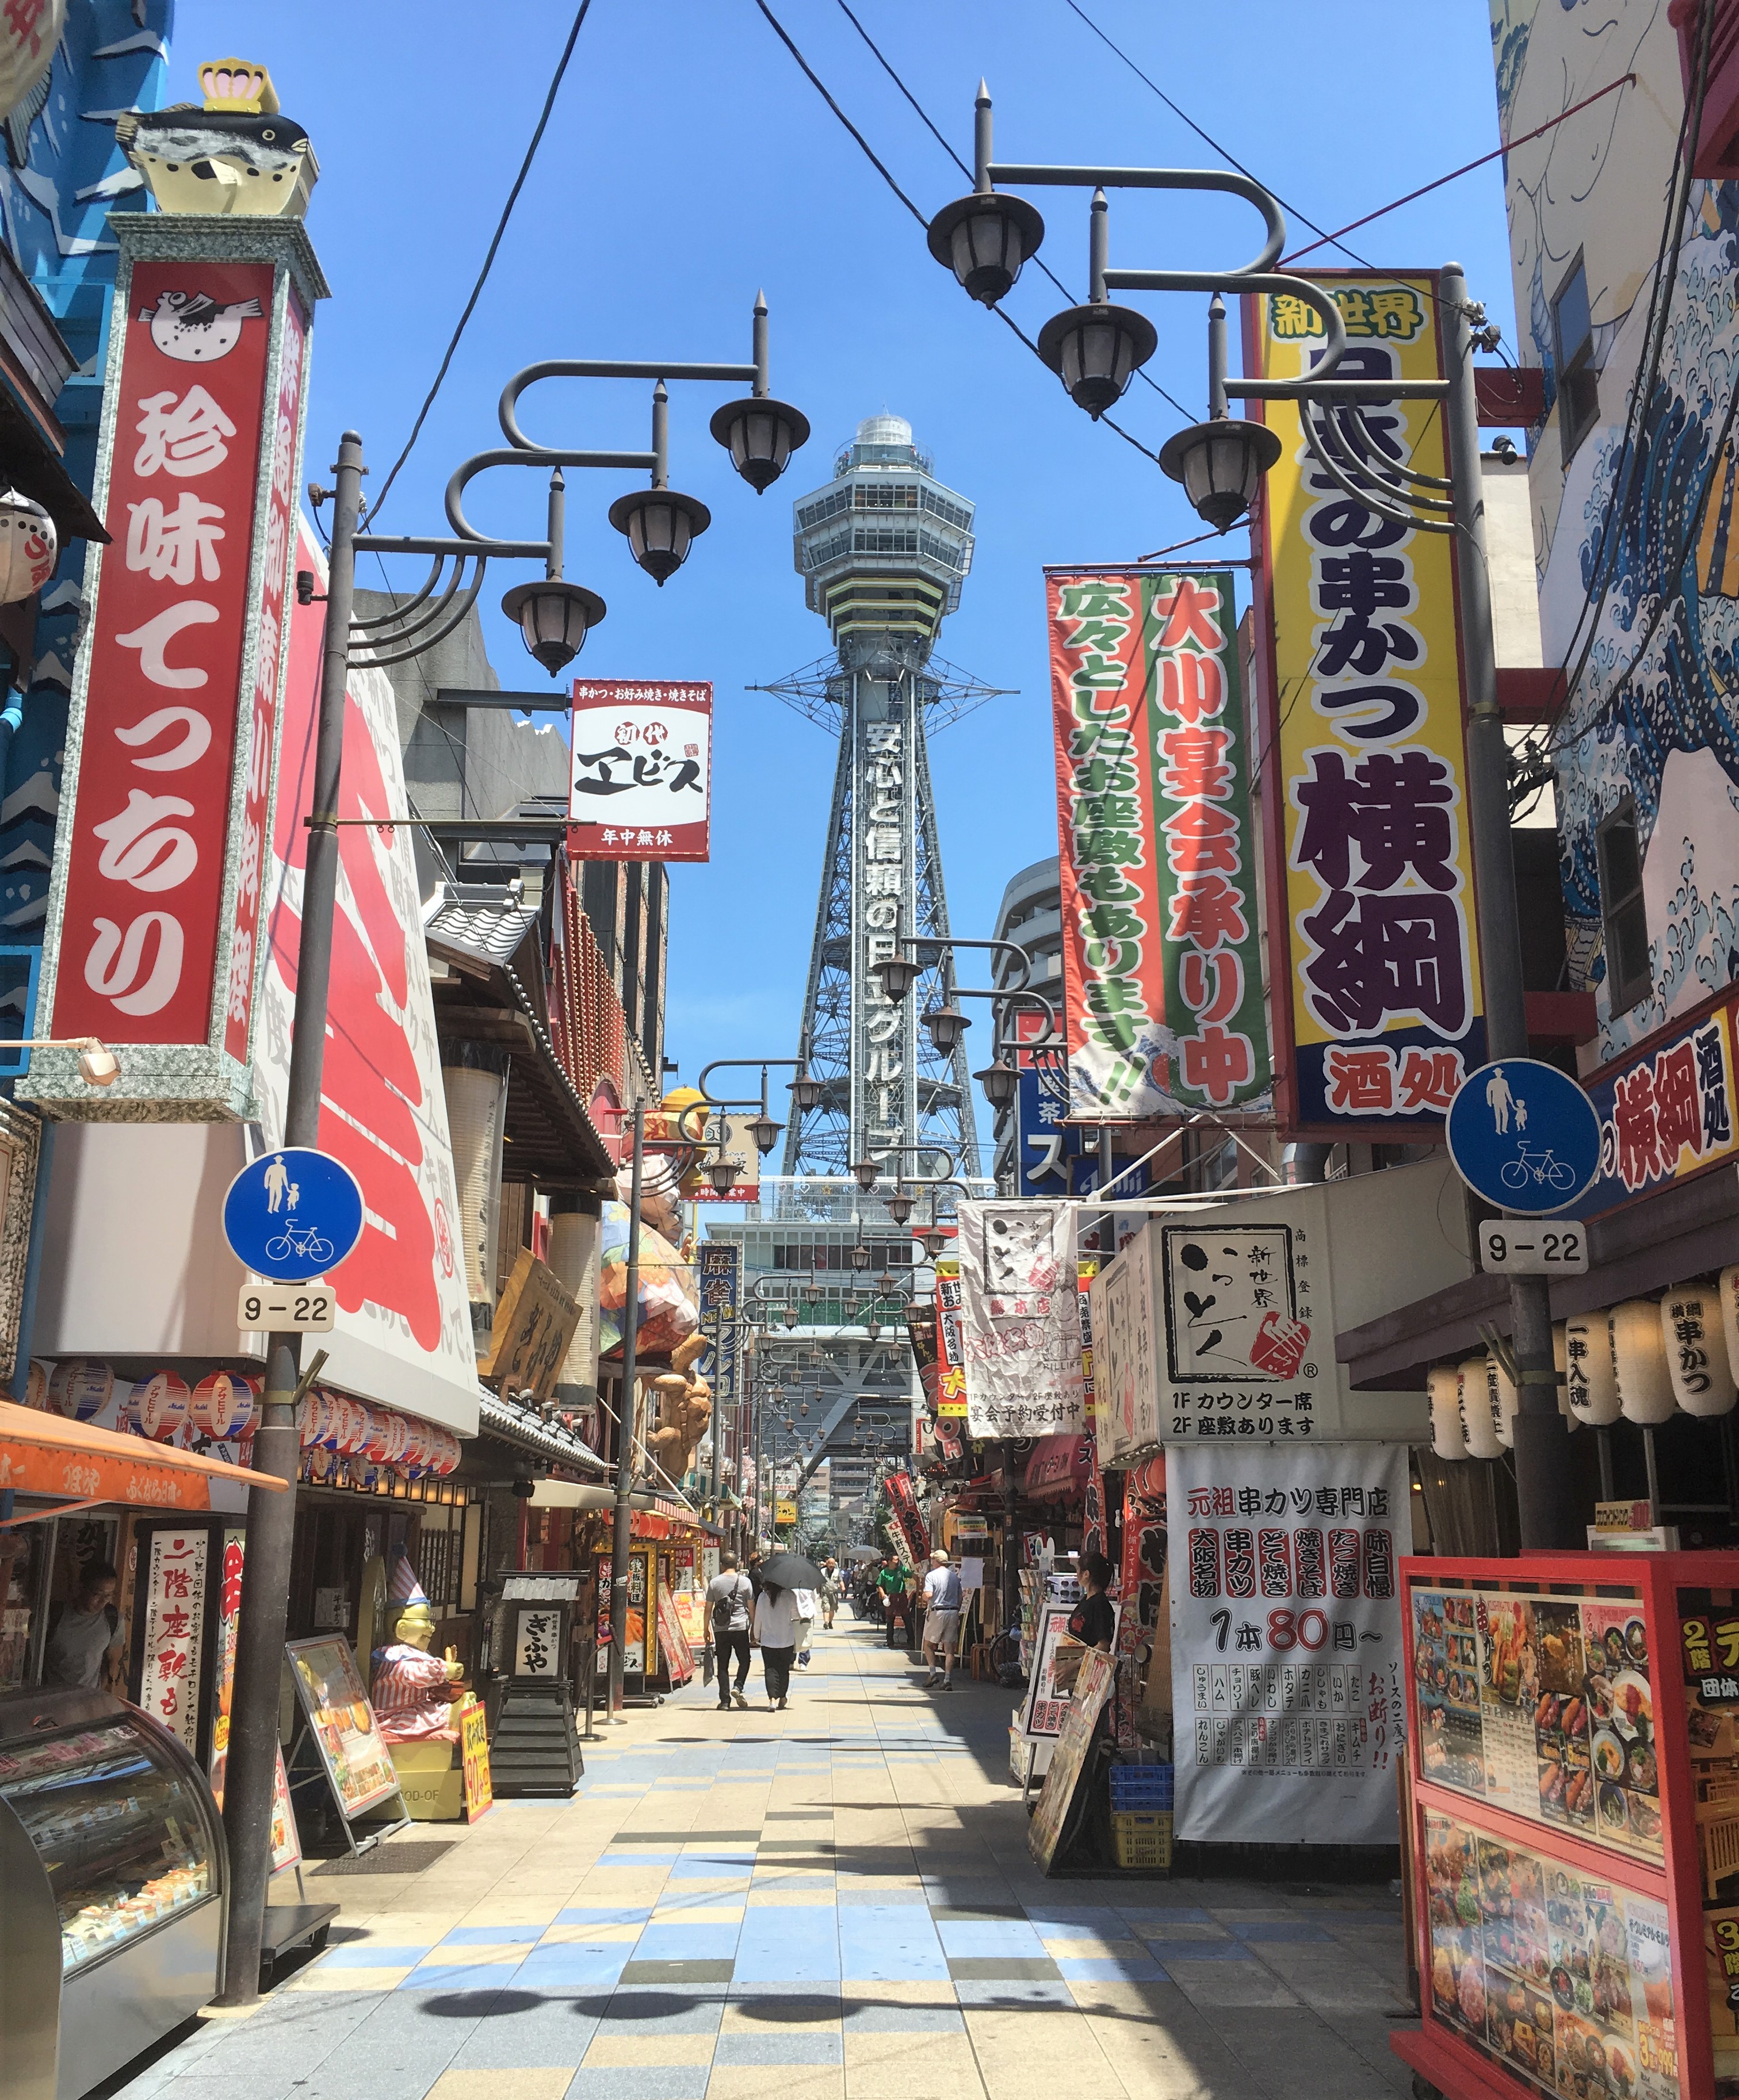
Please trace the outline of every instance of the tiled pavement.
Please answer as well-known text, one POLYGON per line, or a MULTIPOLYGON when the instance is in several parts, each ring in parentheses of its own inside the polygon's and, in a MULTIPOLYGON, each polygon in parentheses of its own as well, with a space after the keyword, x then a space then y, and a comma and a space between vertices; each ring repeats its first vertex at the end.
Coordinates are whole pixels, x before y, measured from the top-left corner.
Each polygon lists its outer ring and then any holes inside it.
POLYGON ((315 1876, 309 1891, 344 1905, 331 1948, 243 2019, 214 2018, 121 2089, 126 2100, 1279 2100, 1282 2095, 1388 2096, 1410 2089, 1388 2038, 1405 2011, 1398 1905, 1381 1888, 1309 1891, 1223 1881, 1045 1881, 1027 1860, 1019 1793, 1005 1778, 1009 1693, 966 1684, 941 1699, 918 1689, 919 1670, 845 1617, 795 1681, 790 1709, 721 1714, 700 1683, 587 1746, 587 1779, 571 1802, 503 1802, 459 1838, 452 1851, 417 1875, 315 1876))

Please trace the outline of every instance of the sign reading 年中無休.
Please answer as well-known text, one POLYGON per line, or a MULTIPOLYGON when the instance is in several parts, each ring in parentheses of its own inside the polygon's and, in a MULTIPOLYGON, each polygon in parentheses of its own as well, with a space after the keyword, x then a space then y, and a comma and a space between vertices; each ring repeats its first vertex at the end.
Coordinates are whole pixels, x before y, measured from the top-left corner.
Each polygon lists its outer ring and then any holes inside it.
POLYGON ((710 752, 713 690, 710 682, 576 681, 573 687, 567 852, 573 859, 705 862, 709 857, 710 752))
MULTIPOLYGON (((1481 977, 1475 924, 1463 708, 1452 540, 1366 510, 1320 467, 1308 449, 1296 403, 1271 400, 1260 411, 1282 443, 1260 498, 1256 633, 1270 639, 1256 660, 1273 750, 1262 770, 1278 1111, 1286 1128, 1326 1136, 1436 1136, 1457 1085, 1485 1057, 1481 977)), ((1442 376, 1434 275, 1317 274, 1341 311, 1348 340, 1336 377, 1418 380, 1442 376)), ((1300 300, 1281 293, 1246 300, 1247 368, 1276 380, 1308 377, 1325 344, 1322 318, 1300 300)), ((1441 404, 1428 399, 1366 404, 1362 420, 1375 443, 1417 474, 1447 474, 1441 404)))
POLYGON ((1230 571, 1198 575, 1141 572, 1057 573, 1048 578, 1071 1107, 1075 1116, 1099 1121, 1226 1110, 1265 1092, 1271 1065, 1263 1003, 1249 798, 1250 757, 1230 571))

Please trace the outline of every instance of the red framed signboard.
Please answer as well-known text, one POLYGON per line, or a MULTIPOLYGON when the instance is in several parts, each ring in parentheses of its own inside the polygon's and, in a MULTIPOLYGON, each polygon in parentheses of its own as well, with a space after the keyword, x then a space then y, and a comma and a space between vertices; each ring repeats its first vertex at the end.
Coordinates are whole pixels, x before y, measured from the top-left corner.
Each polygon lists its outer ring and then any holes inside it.
POLYGON ((708 859, 713 687, 710 682, 576 681, 573 687, 567 852, 573 860, 705 861, 708 859))
POLYGON ((1407 1559, 1401 1564, 1409 1723, 1413 1930, 1421 1979, 1422 2028, 1392 2037, 1397 2054, 1453 2100, 1583 2094, 1593 2100, 1665 2100, 1739 2093, 1739 1553, 1529 1555, 1514 1560, 1407 1559))

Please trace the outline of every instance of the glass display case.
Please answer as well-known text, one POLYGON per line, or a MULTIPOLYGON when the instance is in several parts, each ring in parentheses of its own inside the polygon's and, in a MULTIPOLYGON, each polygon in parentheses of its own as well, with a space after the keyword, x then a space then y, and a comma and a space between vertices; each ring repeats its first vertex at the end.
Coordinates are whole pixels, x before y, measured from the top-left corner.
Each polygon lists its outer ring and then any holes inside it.
MULTIPOLYGON (((58 2006, 57 2093, 65 2100, 86 2091, 210 2000, 218 1988, 226 1870, 222 1831, 204 1775, 179 1741, 144 1713, 99 1692, 62 1692, 0 1698, 0 1878, 8 1891, 10 1954, 27 1961, 42 1991, 16 2005, 16 2018, 46 2019, 58 2006)), ((14 2043, 14 2006, 7 2007, 6 2041, 14 2043)))

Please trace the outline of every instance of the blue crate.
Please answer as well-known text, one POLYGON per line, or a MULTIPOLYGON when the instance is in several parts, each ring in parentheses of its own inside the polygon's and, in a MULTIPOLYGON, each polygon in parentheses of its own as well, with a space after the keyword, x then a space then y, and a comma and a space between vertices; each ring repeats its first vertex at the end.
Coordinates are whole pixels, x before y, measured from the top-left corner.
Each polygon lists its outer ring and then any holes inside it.
POLYGON ((1113 1811, 1162 1811, 1170 1809, 1173 1803, 1174 1767, 1168 1765, 1114 1765, 1110 1769, 1110 1801, 1113 1811))

